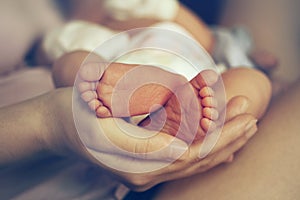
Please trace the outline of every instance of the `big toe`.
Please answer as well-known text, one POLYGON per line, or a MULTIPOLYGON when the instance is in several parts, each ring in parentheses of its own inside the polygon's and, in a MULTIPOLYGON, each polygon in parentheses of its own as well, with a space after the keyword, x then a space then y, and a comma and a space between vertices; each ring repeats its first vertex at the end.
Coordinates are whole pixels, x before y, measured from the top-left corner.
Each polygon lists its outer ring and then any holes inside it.
POLYGON ((99 63, 87 63, 82 66, 81 67, 79 73, 80 77, 84 80, 89 81, 98 81, 100 79, 104 72, 106 67, 107 66, 103 63, 97 62, 99 63))
POLYGON ((90 82, 82 81, 84 82, 80 82, 77 87, 79 91, 83 93, 83 92, 90 91, 95 91, 96 89, 96 82, 90 82))
POLYGON ((211 70, 204 70, 198 74, 195 78, 196 78, 197 83, 199 86, 201 88, 205 86, 210 86, 214 85, 217 81, 219 77, 217 73, 215 71, 211 70))

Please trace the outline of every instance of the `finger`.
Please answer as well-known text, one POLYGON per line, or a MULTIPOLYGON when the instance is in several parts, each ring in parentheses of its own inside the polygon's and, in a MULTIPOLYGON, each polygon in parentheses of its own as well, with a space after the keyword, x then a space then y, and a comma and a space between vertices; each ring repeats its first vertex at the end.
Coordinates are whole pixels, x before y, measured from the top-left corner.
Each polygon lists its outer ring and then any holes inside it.
POLYGON ((233 158, 233 154, 244 146, 247 142, 254 134, 257 130, 257 126, 254 126, 245 134, 240 137, 236 140, 231 143, 230 143, 225 147, 219 151, 213 154, 211 154, 206 157, 202 159, 199 159, 198 163, 194 163, 194 164, 187 167, 182 170, 181 173, 183 177, 191 175, 198 173, 204 172, 222 163, 227 162, 228 162, 228 157, 229 159, 233 158))
POLYGON ((224 115, 225 113, 225 122, 229 121, 235 117, 241 114, 244 114, 247 110, 249 106, 249 101, 247 97, 243 96, 236 96, 229 100, 228 104, 227 102, 226 110, 221 114, 224 115))
POLYGON ((185 153, 183 157, 178 160, 168 167, 169 171, 168 176, 174 178, 181 178, 185 177, 199 173, 204 172, 222 163, 232 162, 234 157, 234 153, 244 146, 249 139, 254 135, 257 130, 257 126, 255 125, 244 134, 223 148, 213 154, 209 154, 206 158, 202 158, 191 156, 190 151, 185 153))
POLYGON ((248 114, 244 114, 236 117, 226 123, 222 129, 218 129, 212 133, 206 136, 204 140, 200 146, 200 152, 198 152, 198 156, 201 158, 209 154, 212 154, 218 151, 226 146, 230 143, 246 133, 247 131, 255 125, 257 121, 252 115, 248 114))
POLYGON ((257 131, 257 126, 253 126, 250 130, 248 130, 246 134, 240 137, 236 140, 231 143, 224 148, 217 152, 211 155, 211 159, 210 157, 206 158, 209 159, 211 161, 210 163, 205 170, 207 170, 216 166, 222 163, 227 162, 228 158, 243 147, 245 146, 245 145, 248 141, 257 131))

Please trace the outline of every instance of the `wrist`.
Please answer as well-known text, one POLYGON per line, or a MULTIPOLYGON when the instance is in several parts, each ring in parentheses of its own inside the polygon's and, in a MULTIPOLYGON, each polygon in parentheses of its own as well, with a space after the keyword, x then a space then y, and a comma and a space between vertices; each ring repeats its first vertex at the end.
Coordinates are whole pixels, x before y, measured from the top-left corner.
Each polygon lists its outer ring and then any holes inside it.
POLYGON ((67 155, 69 156, 73 154, 77 156, 79 155, 84 158, 88 158, 89 154, 80 139, 74 122, 72 106, 72 102, 73 88, 69 87, 70 88, 65 88, 57 89, 52 93, 48 99, 49 110, 53 113, 52 129, 50 128, 51 131, 47 133, 45 140, 47 144, 48 150, 63 155, 67 155))

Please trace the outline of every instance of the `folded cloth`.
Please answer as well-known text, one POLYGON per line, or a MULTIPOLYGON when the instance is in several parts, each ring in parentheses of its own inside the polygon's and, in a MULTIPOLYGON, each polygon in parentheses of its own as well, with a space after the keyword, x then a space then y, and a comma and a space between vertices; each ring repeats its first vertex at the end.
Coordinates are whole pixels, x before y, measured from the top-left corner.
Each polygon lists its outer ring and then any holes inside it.
POLYGON ((212 54, 215 62, 220 65, 225 65, 229 68, 240 67, 254 67, 254 65, 248 56, 252 49, 253 45, 252 39, 248 31, 243 27, 235 27, 231 29, 226 28, 222 27, 213 27, 212 29, 216 40, 214 50, 212 54))

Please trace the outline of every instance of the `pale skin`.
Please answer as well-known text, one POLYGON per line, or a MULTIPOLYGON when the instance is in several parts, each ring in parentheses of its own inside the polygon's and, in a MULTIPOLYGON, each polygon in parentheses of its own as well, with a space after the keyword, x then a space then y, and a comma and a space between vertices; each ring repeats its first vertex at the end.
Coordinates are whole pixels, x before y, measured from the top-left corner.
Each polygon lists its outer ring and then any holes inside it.
MULTIPOLYGON (((210 70, 206 70, 200 73, 188 83, 183 77, 151 66, 135 65, 130 65, 119 63, 112 63, 105 70, 104 63, 89 63, 81 68, 79 74, 80 80, 78 86, 82 99, 88 103, 91 109, 95 111, 98 117, 125 117, 139 115, 154 112, 159 108, 164 106, 167 116, 165 125, 161 123, 162 111, 153 114, 151 123, 149 118, 140 124, 150 130, 159 130, 160 125, 162 127, 161 131, 166 132, 172 135, 176 135, 178 130, 177 123, 179 120, 180 115, 185 115, 190 119, 186 121, 199 121, 201 128, 198 128, 197 135, 204 137, 210 126, 216 126, 213 121, 218 118, 218 112, 216 108, 217 101, 210 86, 214 85, 218 78, 217 74, 210 70), (181 106, 183 106, 184 113, 181 114, 178 98, 182 98, 181 106), (192 112, 196 112, 201 114, 198 120, 198 113, 193 120, 192 112), (117 82, 120 86, 116 90, 117 82), (129 110, 127 111, 127 104, 129 104, 129 110), (168 88, 174 89, 173 93, 168 88), (146 84, 148 80, 152 83, 146 84), (141 87, 136 88, 139 83, 141 87), (153 105, 157 105, 155 109, 153 105)), ((188 127, 188 122, 184 122, 186 128, 181 133, 179 138, 184 139, 184 133, 191 132, 188 127)))
MULTIPOLYGON (((262 74, 252 69, 248 74, 247 69, 236 69, 226 72, 223 76, 226 90, 227 100, 235 96, 244 95, 251 100, 251 106, 249 112, 259 118, 263 115, 270 99, 270 85, 268 79, 262 74), (243 81, 237 84, 231 80, 236 80, 243 81)), ((98 117, 108 117, 112 116, 112 109, 110 104, 111 100, 110 95, 103 95, 103 90, 106 93, 111 94, 117 80, 121 79, 117 77, 114 81, 107 81, 112 75, 125 73, 130 69, 135 67, 119 63, 123 70, 117 71, 118 67, 110 67, 106 73, 104 73, 104 70, 94 69, 96 77, 91 77, 84 72, 80 73, 81 77, 85 84, 78 86, 83 98, 96 113, 98 117), (105 77, 99 81, 103 72, 105 77), (112 89, 107 89, 107 85, 112 89), (105 76, 105 74, 112 74, 105 76)), ((208 52, 212 51, 214 44, 214 39, 209 29, 202 21, 186 8, 180 4, 178 12, 173 21, 187 29, 195 38, 208 52)), ((54 65, 54 78, 59 86, 68 86, 73 84, 72 82, 79 67, 87 56, 89 52, 77 51, 68 53, 57 60, 54 65), (71 66, 75 68, 70 69, 71 66)), ((193 87, 196 93, 200 93, 200 89, 202 94, 198 98, 201 116, 199 121, 200 127, 197 136, 204 136, 208 129, 215 126, 215 121, 218 117, 218 112, 215 104, 216 100, 211 95, 211 85, 202 85, 197 88, 195 83, 188 84, 193 87), (207 90, 203 89, 208 86, 207 90)), ((148 113, 155 104, 164 105, 170 97, 170 92, 160 87, 156 87, 157 94, 166 94, 155 100, 145 97, 141 98, 137 92, 129 105, 130 112, 126 116, 148 113), (141 104, 145 107, 141 111, 136 102, 147 102, 147 105, 141 104)), ((115 29, 124 30, 154 24, 146 20, 142 19, 136 19, 139 23, 122 23, 112 19, 96 15, 86 20, 99 23, 115 29), (136 24, 131 28, 131 24, 136 24)), ((180 117, 177 102, 174 97, 170 99, 165 107, 168 112, 167 116, 168 120, 162 130, 173 135, 177 133, 177 128, 172 128, 178 126, 180 117)), ((104 60, 94 54, 87 62, 95 62, 104 60)), ((117 117, 122 116, 124 113, 116 111, 113 116, 117 117)), ((156 119, 160 118, 161 113, 156 113, 156 119)), ((79 14, 79 18, 85 19, 85 16, 79 14)), ((145 94, 142 89, 140 94, 145 94)), ((149 96, 153 96, 153 93, 149 93, 149 96)), ((147 88, 143 88, 148 92, 147 88)), ((119 103, 114 104, 119 106, 119 103)), ((154 86, 151 86, 154 90, 154 86)))
MULTIPOLYGON (((244 96, 249 99, 250 105, 247 112, 259 119, 265 112, 271 96, 271 86, 267 77, 257 70, 244 68, 235 68, 237 69, 230 70, 221 75, 224 84, 227 101, 236 96, 244 96)), ((91 77, 95 79, 86 79, 88 78, 91 65, 84 66, 79 73, 85 86, 79 86, 84 100, 89 103, 91 108, 96 110, 98 117, 102 113, 97 113, 97 109, 102 108, 99 110, 105 114, 101 116, 106 117, 111 116, 109 107, 104 107, 98 97, 101 86, 101 81, 105 81, 106 77, 113 76, 116 74, 124 73, 124 66, 130 69, 134 68, 136 65, 130 65, 114 63, 113 65, 118 65, 121 67, 114 67, 108 68, 111 74, 104 75, 104 79, 99 80, 99 76, 91 77), (92 95, 87 95, 88 93, 92 95)), ((89 52, 81 51, 77 51, 66 54, 56 61, 53 68, 55 80, 58 85, 72 85, 71 81, 75 79, 76 73, 83 62, 87 63, 99 61, 103 63, 103 59, 96 55, 89 56, 89 52)), ((205 109, 202 110, 204 118, 200 118, 199 124, 201 125, 197 134, 200 138, 210 126, 212 121, 216 119, 218 114, 217 109, 214 109, 214 98, 211 98, 211 89, 210 91, 205 92, 203 100, 206 98, 210 98, 209 105, 203 108, 209 108, 209 109, 205 115, 205 109)), ((166 108, 168 119, 166 124, 162 130, 172 135, 176 135, 177 129, 174 130, 173 127, 180 123, 180 113, 178 116, 176 101, 170 98, 167 102, 166 108)), ((100 65, 92 65, 93 69, 91 74, 100 75, 94 72, 99 72, 103 73, 105 69, 99 70, 101 69, 100 65)), ((204 88, 208 88, 204 84, 197 88, 194 82, 189 84, 199 92, 204 88)), ((115 84, 111 82, 113 84, 103 83, 111 89, 105 92, 110 95, 113 91, 115 84)), ((171 94, 166 92, 166 96, 163 96, 157 103, 164 105, 163 99, 164 101, 171 94)), ((145 102, 152 100, 147 98, 142 100, 145 102)), ((202 99, 199 97, 199 104, 203 103, 202 99)), ((109 102, 111 100, 110 96, 107 96, 109 102)), ((133 105, 140 103, 138 102, 133 102, 133 105)), ((151 107, 147 107, 146 110, 150 110, 151 107)), ((118 81, 120 78, 116 77, 118 81)), ((145 94, 147 90, 142 93, 145 94)), ((214 81, 210 84, 213 85, 214 81)), ((158 120, 160 113, 158 114, 158 120)), ((179 79, 175 80, 178 82, 179 79)))
MULTIPOLYGON (((239 101, 228 102, 225 127, 228 127, 223 130, 222 134, 227 143, 218 142, 217 148, 212 151, 212 155, 215 154, 214 156, 208 156, 209 162, 202 160, 204 165, 196 164, 200 159, 196 157, 197 152, 189 151, 193 156, 187 153, 186 157, 193 158, 188 162, 184 156, 182 161, 179 160, 174 163, 174 167, 169 167, 152 173, 140 174, 136 174, 113 171, 121 180, 131 188, 138 191, 142 191, 148 189, 157 184, 166 181, 186 177, 198 173, 203 172, 222 162, 232 161, 234 152, 245 144, 249 137, 251 137, 256 131, 256 121, 254 117, 249 114, 241 116, 238 121, 234 116, 238 115, 242 109, 243 113, 247 113, 251 110, 253 112, 253 103, 255 99, 247 99, 246 104, 238 104, 240 100, 238 96, 239 101), (251 119, 248 125, 243 126, 242 130, 244 130, 246 135, 234 137, 234 139, 229 135, 238 134, 237 129, 248 120, 249 116, 251 119), (226 148, 230 149, 230 152, 225 151, 226 148), (235 139, 237 142, 235 147, 235 139)), ((83 59, 85 59, 89 52, 80 51, 78 52, 73 52, 65 55, 55 62, 53 70, 54 70, 54 77, 57 85, 73 85, 75 77, 83 59)), ((121 148, 131 150, 133 149, 140 149, 143 153, 150 150, 143 148, 146 146, 152 150, 157 149, 160 144, 162 146, 169 142, 157 136, 157 140, 151 142, 154 146, 150 147, 141 142, 140 148, 136 145, 137 140, 132 140, 132 143, 128 143, 128 139, 124 138, 126 142, 124 143, 120 138, 120 133, 122 136, 122 133, 113 128, 113 124, 109 124, 109 122, 113 123, 112 118, 103 119, 99 118, 100 121, 104 120, 108 123, 107 125, 106 134, 115 139, 117 144, 122 145, 127 144, 121 148), (162 143, 157 141, 163 141, 163 145, 162 143)), ((93 55, 88 57, 88 62, 103 62, 103 59, 95 55, 93 55)), ((243 89, 239 91, 240 94, 245 96, 250 92, 257 93, 257 91, 253 88, 246 94, 243 89)), ((257 116, 263 114, 263 110, 258 109, 254 110, 257 116)), ((99 164, 99 161, 96 160, 88 154, 90 160, 99 164)), ((265 78, 261 73, 253 70, 254 75, 260 75, 265 78)), ((199 142, 194 144, 195 149, 199 148, 199 142)), ((230 83, 230 78, 226 78, 225 74, 223 78, 230 83)), ((165 134, 163 134, 164 138, 170 138, 165 134)), ((252 78, 249 82, 249 85, 252 84, 252 78)), ((124 154, 119 159, 124 159, 124 154)), ((243 71, 248 74, 249 74, 248 70, 243 71)), ((245 69, 238 69, 242 71, 245 69)), ((163 155, 164 159, 167 157, 163 155)))
MULTIPOLYGON (((255 126, 255 120, 250 123, 252 128, 254 127, 248 134, 248 136, 241 137, 243 138, 236 137, 235 139, 227 137, 227 143, 223 143, 214 153, 218 152, 220 154, 209 158, 212 163, 207 165, 208 161, 203 168, 199 165, 190 165, 199 159, 194 157, 194 161, 190 162, 185 161, 173 169, 176 169, 171 176, 166 176, 170 171, 166 170, 158 171, 153 174, 141 175, 142 176, 137 175, 127 174, 116 172, 121 176, 123 180, 127 181, 129 186, 134 189, 139 190, 144 190, 158 183, 165 181, 183 177, 199 172, 202 172, 220 163, 225 161, 232 160, 232 154, 239 148, 244 145, 248 138, 256 131, 255 126), (229 141, 233 141, 238 138, 239 138, 239 142, 237 142, 237 146, 233 145, 228 147, 231 151, 227 153, 225 149, 230 142, 229 141), (222 149, 222 151, 218 150, 222 149)), ((87 52, 73 52, 63 56, 61 59, 57 60, 54 66, 54 76, 57 84, 66 86, 69 85, 73 85, 74 80, 80 65, 78 63, 82 64, 82 59, 85 59, 87 52), (77 55, 71 59, 65 58, 73 55, 77 55), (61 67, 61 64, 65 65, 67 67, 61 67)), ((231 129, 226 129, 228 133, 237 134, 236 128, 241 128, 236 124, 244 124, 248 119, 243 118, 239 118, 240 121, 234 120, 233 121, 229 120, 225 127, 231 127, 231 129)), ((103 61, 103 60, 95 55, 93 60, 94 62, 103 61)), ((263 113, 265 108, 262 108, 254 114, 260 115, 263 113)), ((244 115, 252 119, 254 118, 250 115, 244 115)), ((240 129, 245 130, 246 125, 240 129)), ((245 93, 241 92, 242 96, 245 93)), ((250 108, 253 106, 249 104, 250 108)), ((252 104, 251 98, 250 100, 251 104, 252 104)), ((248 108, 247 111, 243 110, 248 113, 248 108)))
MULTIPOLYGON (((265 118, 261 121, 259 134, 239 154, 236 161, 229 165, 224 165, 205 173, 201 173, 228 160, 227 158, 243 146, 257 129, 254 118, 250 115, 244 114, 248 108, 249 102, 241 97, 233 99, 227 106, 226 121, 221 137, 213 152, 207 158, 200 160, 192 155, 195 148, 190 149, 190 153, 169 167, 152 173, 140 174, 133 174, 115 171, 112 172, 134 190, 143 191, 161 182, 184 178, 179 181, 170 183, 162 187, 156 199, 163 199, 176 197, 176 199, 187 199, 197 196, 204 196, 208 199, 251 199, 254 195, 256 199, 271 199, 275 197, 279 199, 296 199, 299 195, 299 178, 298 173, 299 160, 298 156, 299 142, 299 108, 299 94, 300 85, 299 83, 280 98, 275 100, 265 118), (202 174, 194 176, 197 172, 202 174)), ((77 152, 90 158, 78 142, 72 117, 71 102, 72 89, 60 89, 28 101, 1 109, 0 116, 0 166, 30 157, 42 151, 57 151, 69 155, 70 151, 77 152), (14 117, 17 113, 18 118, 14 117)), ((153 145, 159 144, 165 145, 159 142, 167 140, 168 134, 163 137, 159 136, 153 145)), ((111 126, 109 129, 113 134, 115 129, 111 126)), ((140 141, 140 149, 144 146, 144 142, 140 141)), ((128 140, 134 143, 139 142, 135 140, 128 140)), ((98 119, 105 120, 109 123, 110 119, 98 119)), ((117 134, 122 133, 117 130, 117 134)), ((131 144, 126 148, 131 148, 131 144)), ((114 154, 110 156, 118 156, 114 154)))
MULTIPOLYGON (((69 152, 65 149, 73 149, 74 152, 78 147, 68 143, 70 138, 72 138, 75 129, 72 122, 70 123, 71 116, 69 107, 71 103, 69 100, 66 104, 66 101, 62 99, 70 98, 64 90, 64 95, 60 94, 58 98, 50 98, 46 96, 33 100, 1 110, 0 119, 2 126, 0 126, 1 132, 0 138, 1 146, 1 164, 21 159, 43 150, 44 148, 54 150, 53 146, 61 152, 69 152), (64 110, 59 106, 66 106, 69 111, 65 113, 61 111, 57 114, 59 109, 64 110), (15 123, 15 119, 16 112, 20 118, 15 123), (15 139, 20 138, 21 132, 24 137, 22 141, 15 139), (57 102, 54 107, 49 107, 53 102, 57 102), (59 132, 70 136, 60 136, 59 132), (40 106, 44 108, 40 110, 35 109, 40 106), (62 127, 61 121, 67 121, 62 127), (28 113, 33 113, 33 115, 28 116, 28 113), (59 131, 53 136, 49 136, 56 132, 59 131), (42 139, 39 133, 42 133, 42 139), (43 118, 47 115, 47 119, 43 118), (50 108, 53 110, 48 110, 50 108)), ((202 172, 218 164, 223 162, 247 141, 250 136, 257 129, 253 117, 249 115, 242 115, 235 117, 240 113, 246 112, 246 109, 242 111, 236 106, 244 105, 236 102, 232 108, 227 110, 233 113, 228 113, 228 121, 223 130, 223 135, 228 137, 225 143, 224 138, 221 138, 219 148, 210 156, 208 160, 202 160, 202 163, 190 154, 178 161, 182 165, 177 164, 173 166, 173 171, 171 174, 172 169, 166 169, 150 174, 139 175, 116 172, 118 176, 134 189, 139 190, 144 190, 160 182, 187 176, 198 172, 202 172), (252 131, 247 131, 245 125, 249 118, 252 125, 252 131), (195 167, 191 168, 191 163, 195 164, 195 162, 199 163, 195 167), (169 176, 163 175, 169 173, 169 176)), ((281 104, 285 112, 287 100, 291 98, 289 97, 281 104)), ((282 121, 281 111, 277 120, 282 121)), ((299 188, 295 181, 292 188, 299 188)), ((265 152, 266 157, 274 152, 265 152)), ((295 170, 295 173, 291 172, 290 177, 298 172, 295 170)), ((267 139, 273 139, 274 142, 277 138, 271 137, 267 139)), ((216 176, 216 183, 221 183, 216 176)), ((49 95, 52 97, 58 96, 55 94, 49 95)), ((283 194, 291 194, 288 191, 283 194)), ((224 197, 223 193, 218 197, 224 197)), ((284 123, 281 127, 287 126, 284 123)), ((250 164, 245 161, 245 165, 250 164)), ((228 176, 225 182, 230 178, 228 176)), ((285 145, 289 145, 288 141, 285 145)), ((189 188, 193 188, 192 184, 189 188)), ((297 106, 299 104, 293 103, 297 106)))
MULTIPOLYGON (((227 105, 226 124, 222 130, 222 134, 216 145, 206 158, 199 159, 198 154, 201 143, 196 143, 189 147, 185 146, 183 142, 181 144, 188 149, 178 160, 169 166, 153 172, 137 174, 118 171, 109 168, 96 160, 86 151, 79 138, 74 124, 72 110, 72 88, 63 88, 12 106, 1 108, 0 117, 0 166, 6 165, 44 152, 53 152, 61 154, 68 155, 72 152, 108 170, 132 189, 139 191, 145 190, 159 183, 184 177, 205 171, 223 162, 230 160, 230 156, 248 141, 256 131, 256 119, 252 116, 248 114, 244 114, 249 105, 247 99, 241 97, 235 98, 227 105)), ((131 138, 116 126, 111 118, 103 119, 98 118, 98 122, 107 125, 106 133, 115 142, 122 145, 122 148, 128 150, 128 154, 124 158, 124 153, 119 154, 115 152, 110 153, 109 149, 99 146, 100 151, 102 147, 103 156, 108 156, 117 159, 124 159, 124 165, 131 163, 130 152, 143 153, 158 149, 170 143, 174 138, 164 133, 158 133, 155 137, 144 139, 131 138)), ((163 161, 167 158, 174 157, 171 145, 160 158, 153 158, 143 162, 146 165, 151 165, 155 162, 163 161)), ((84 101, 77 102, 83 107, 82 112, 88 113, 88 108, 84 101)), ((90 120, 89 117, 81 120, 90 120)), ((97 131, 93 134, 99 134, 97 131)))

